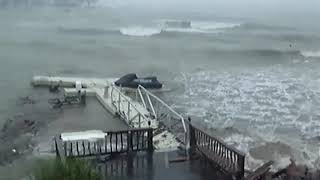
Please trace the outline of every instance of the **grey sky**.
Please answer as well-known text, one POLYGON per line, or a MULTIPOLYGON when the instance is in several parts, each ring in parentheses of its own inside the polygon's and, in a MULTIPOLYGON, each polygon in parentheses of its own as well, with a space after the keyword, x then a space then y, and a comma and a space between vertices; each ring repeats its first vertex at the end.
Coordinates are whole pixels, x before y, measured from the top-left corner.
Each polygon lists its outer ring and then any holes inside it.
POLYGON ((199 12, 210 13, 218 16, 227 17, 239 18, 243 17, 247 18, 247 17, 261 20, 272 21, 279 20, 279 23, 286 22, 290 24, 295 24, 299 26, 304 24, 313 25, 317 22, 320 17, 320 0, 107 0, 110 1, 116 1, 124 3, 124 1, 130 5, 128 6, 134 7, 145 8, 149 10, 152 9, 165 9, 170 11, 199 12))
POLYGON ((129 3, 134 6, 148 7, 152 6, 152 7, 170 8, 172 9, 177 8, 192 9, 196 10, 217 11, 225 11, 237 13, 237 11, 240 13, 265 13, 269 14, 277 13, 275 14, 288 13, 292 14, 295 13, 302 13, 300 14, 309 13, 313 13, 315 14, 320 13, 320 0, 160 0, 130 0, 129 3))

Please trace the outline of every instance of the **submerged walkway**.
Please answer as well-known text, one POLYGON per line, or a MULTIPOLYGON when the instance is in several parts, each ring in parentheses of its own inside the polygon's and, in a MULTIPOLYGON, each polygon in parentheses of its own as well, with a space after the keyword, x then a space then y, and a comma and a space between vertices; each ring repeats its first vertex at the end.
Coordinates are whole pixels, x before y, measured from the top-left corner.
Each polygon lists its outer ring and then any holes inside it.
MULTIPOLYGON (((273 162, 268 162, 247 175, 245 173, 245 154, 228 145, 218 138, 210 135, 191 124, 190 118, 188 123, 189 127, 187 128, 183 117, 166 104, 160 99, 142 87, 137 89, 135 98, 128 96, 128 92, 124 91, 119 88, 114 86, 113 80, 106 79, 64 78, 60 77, 35 77, 33 81, 34 85, 49 85, 53 83, 58 83, 68 87, 73 85, 77 88, 65 89, 65 93, 70 95, 77 94, 82 99, 82 94, 87 95, 95 96, 105 109, 121 118, 131 129, 116 131, 106 131, 102 130, 94 132, 89 132, 63 133, 55 137, 55 146, 57 155, 64 159, 66 157, 95 157, 99 161, 109 160, 98 168, 107 178, 108 176, 135 179, 162 179, 166 178, 175 179, 198 179, 190 173, 201 166, 191 166, 194 162, 184 150, 184 156, 188 156, 177 160, 181 163, 173 165, 172 171, 168 171, 169 161, 167 157, 165 161, 165 169, 161 168, 161 161, 156 159, 158 154, 152 154, 154 148, 161 150, 174 147, 178 148, 180 143, 184 144, 185 151, 190 146, 191 154, 199 157, 203 160, 205 165, 210 165, 209 169, 215 168, 210 175, 204 175, 210 179, 227 180, 231 179, 242 180, 259 180, 277 178, 284 174, 288 173, 284 170, 274 174, 269 172, 271 166, 273 162), (176 121, 182 125, 182 133, 175 127, 176 121), (139 152, 147 152, 147 155, 139 156, 139 152), (164 111, 159 110, 159 104, 163 106, 164 111), (172 177, 168 177, 168 172, 172 172, 172 177), (163 124, 169 120, 169 126, 163 124), (153 101, 157 102, 155 105, 153 101)), ((201 179, 207 179, 200 175, 201 179)), ((199 168, 202 170, 208 169, 206 168, 199 168)))

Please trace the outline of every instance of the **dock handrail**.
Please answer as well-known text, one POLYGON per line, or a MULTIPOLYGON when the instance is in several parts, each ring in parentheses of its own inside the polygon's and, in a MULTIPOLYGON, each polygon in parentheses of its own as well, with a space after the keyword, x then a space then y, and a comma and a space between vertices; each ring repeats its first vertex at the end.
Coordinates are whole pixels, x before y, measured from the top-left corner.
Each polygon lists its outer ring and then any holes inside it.
POLYGON ((117 101, 116 99, 116 104, 114 104, 117 108, 118 113, 119 111, 119 115, 122 115, 121 106, 121 99, 125 100, 128 104, 127 110, 126 108, 127 114, 125 115, 124 113, 124 117, 126 121, 130 124, 132 121, 132 120, 136 118, 136 116, 131 118, 130 117, 130 112, 132 107, 137 113, 139 117, 139 129, 141 126, 141 118, 148 120, 148 119, 144 114, 140 112, 132 102, 132 101, 128 99, 128 97, 123 94, 120 89, 116 87, 113 85, 111 85, 111 100, 112 104, 114 102, 113 98, 113 91, 117 91, 116 92, 118 96, 117 101))
POLYGON ((151 97, 161 104, 162 105, 173 114, 178 117, 182 124, 184 135, 184 137, 183 142, 186 147, 189 145, 187 141, 188 141, 187 139, 188 135, 188 131, 186 125, 185 120, 182 115, 181 115, 177 112, 171 107, 158 97, 143 87, 144 86, 139 85, 137 89, 137 96, 139 95, 142 102, 145 108, 147 108, 145 101, 145 100, 142 94, 144 93, 146 96, 149 104, 151 108, 153 114, 156 119, 157 117, 157 113, 156 115, 155 109, 152 102, 150 98, 151 97))
POLYGON ((115 131, 104 131, 105 135, 104 138, 92 140, 88 139, 81 139, 67 140, 63 141, 60 135, 55 136, 54 140, 55 146, 56 156, 63 160, 68 157, 76 157, 78 158, 94 156, 101 156, 111 154, 115 154, 135 152, 141 151, 152 152, 154 151, 153 142, 153 128, 136 128, 132 129, 123 130, 115 131))
POLYGON ((208 159, 216 164, 220 167, 225 171, 229 173, 236 173, 236 179, 242 179, 244 176, 245 154, 233 147, 226 144, 222 140, 203 131, 191 124, 191 119, 189 118, 189 127, 190 139, 189 137, 190 143, 190 147, 193 152, 198 151, 208 159))

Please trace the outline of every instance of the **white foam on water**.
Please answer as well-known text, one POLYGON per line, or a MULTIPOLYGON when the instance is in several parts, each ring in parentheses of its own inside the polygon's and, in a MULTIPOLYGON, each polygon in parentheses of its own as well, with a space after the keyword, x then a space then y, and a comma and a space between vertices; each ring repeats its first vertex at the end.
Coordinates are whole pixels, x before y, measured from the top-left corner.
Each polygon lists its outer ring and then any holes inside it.
POLYGON ((227 29, 231 29, 237 27, 241 25, 241 23, 233 23, 221 22, 217 22, 211 21, 213 22, 207 21, 191 21, 191 27, 189 28, 184 27, 178 28, 163 27, 165 26, 163 24, 162 26, 164 31, 171 32, 193 33, 218 33, 222 32, 227 29))
POLYGON ((169 20, 156 20, 154 25, 149 27, 139 26, 140 25, 130 27, 122 28, 120 28, 120 30, 121 34, 131 36, 142 36, 140 37, 150 36, 154 35, 159 34, 162 32, 171 32, 192 33, 218 33, 222 32, 227 29, 231 29, 237 27, 241 25, 241 23, 234 23, 207 21, 190 21, 190 27, 185 27, 181 25, 181 27, 179 27, 179 22, 187 22, 189 21, 169 20), (175 27, 168 26, 166 23, 168 21, 172 21, 177 22, 178 25, 175 27))
POLYGON ((201 30, 210 31, 208 30, 230 29, 241 26, 241 23, 236 23, 220 22, 200 21, 196 21, 191 23, 192 28, 201 30))
POLYGON ((249 137, 253 139, 254 143, 243 137, 233 134, 226 138, 226 142, 240 142, 244 145, 235 144, 236 147, 245 151, 253 147, 255 143, 262 141, 276 141, 285 142, 294 149, 296 156, 301 156, 298 159, 312 165, 314 159, 303 158, 301 154, 305 153, 308 157, 314 157, 317 152, 312 147, 318 144, 309 143, 307 149, 303 149, 303 143, 308 143, 303 139, 317 138, 320 133, 320 84, 318 80, 320 76, 317 69, 313 69, 308 66, 302 68, 299 64, 299 68, 276 66, 268 68, 251 70, 246 72, 236 73, 224 73, 209 71, 202 71, 184 75, 182 79, 178 78, 177 81, 185 81, 185 93, 174 97, 180 106, 185 108, 191 114, 198 114, 198 118, 203 119, 207 127, 224 128, 230 126, 251 133, 249 137), (252 138, 256 136, 260 138, 252 138))
POLYGON ((320 51, 301 51, 301 54, 306 57, 320 57, 320 51))
POLYGON ((250 144, 254 143, 254 140, 250 137, 240 134, 233 134, 223 139, 224 141, 225 142, 230 145, 241 151, 245 153, 248 153, 250 148, 250 145, 248 144, 252 143, 250 144))
POLYGON ((120 30, 121 34, 129 36, 134 36, 143 37, 150 36, 154 35, 159 34, 161 33, 161 29, 153 28, 143 27, 139 26, 135 26, 133 27, 121 28, 120 30))

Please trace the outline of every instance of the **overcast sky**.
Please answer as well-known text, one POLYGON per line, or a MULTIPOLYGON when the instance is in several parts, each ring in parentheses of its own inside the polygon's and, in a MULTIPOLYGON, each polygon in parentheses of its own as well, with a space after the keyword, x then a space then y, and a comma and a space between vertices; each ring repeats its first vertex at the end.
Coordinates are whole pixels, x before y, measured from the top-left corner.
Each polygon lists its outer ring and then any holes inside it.
POLYGON ((239 18, 240 17, 248 17, 258 19, 271 20, 283 20, 292 24, 299 23, 303 24, 306 23, 311 25, 318 22, 320 17, 320 0, 108 0, 106 1, 119 2, 122 4, 126 4, 130 7, 160 10, 178 11, 189 12, 201 12, 213 14, 218 16, 227 17, 239 18))
MULTIPOLYGON (((250 13, 267 14, 320 14, 320 0, 127 0, 128 3, 133 6, 145 7, 177 9, 181 9, 199 11, 203 10, 208 11, 214 11, 219 12, 250 14, 250 13)), ((116 0, 119 1, 124 1, 122 0, 116 0)))

